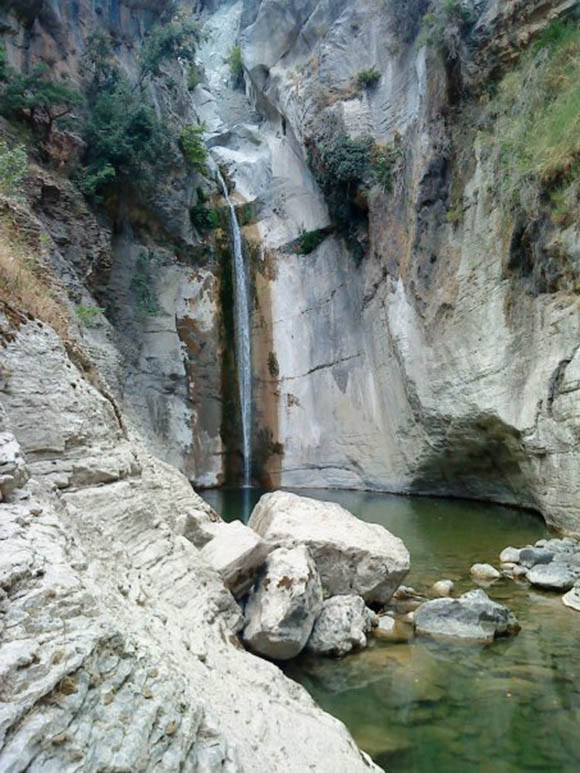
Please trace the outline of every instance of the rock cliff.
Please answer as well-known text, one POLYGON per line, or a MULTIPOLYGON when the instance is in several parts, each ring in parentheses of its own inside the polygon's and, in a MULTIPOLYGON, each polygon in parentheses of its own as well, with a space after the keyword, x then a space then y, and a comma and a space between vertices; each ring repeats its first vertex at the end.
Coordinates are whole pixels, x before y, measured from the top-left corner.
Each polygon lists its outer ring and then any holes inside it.
POLYGON ((412 2, 404 15, 397 2, 291 2, 283 5, 265 0, 218 7, 217 15, 241 10, 240 30, 248 96, 263 118, 258 132, 237 126, 221 157, 230 162, 240 193, 261 203, 259 219, 246 236, 259 247, 254 318, 256 405, 262 416, 264 436, 279 444, 266 461, 263 477, 286 486, 333 486, 473 497, 538 509, 552 525, 576 532, 580 527, 578 504, 578 377, 579 360, 578 233, 570 221, 503 205, 500 193, 505 175, 497 165, 487 133, 504 131, 493 119, 493 92, 548 25, 578 6, 572 2, 507 3, 479 2, 462 9, 453 40, 433 39, 439 32, 419 22, 428 4, 412 2), (336 189, 328 178, 329 147, 346 138, 356 150, 356 142, 371 142, 384 176, 349 204, 348 229, 337 227, 336 189), (320 233, 323 242, 307 255, 301 247, 301 233, 320 233), (376 72, 373 84, 360 81, 366 70, 376 72))

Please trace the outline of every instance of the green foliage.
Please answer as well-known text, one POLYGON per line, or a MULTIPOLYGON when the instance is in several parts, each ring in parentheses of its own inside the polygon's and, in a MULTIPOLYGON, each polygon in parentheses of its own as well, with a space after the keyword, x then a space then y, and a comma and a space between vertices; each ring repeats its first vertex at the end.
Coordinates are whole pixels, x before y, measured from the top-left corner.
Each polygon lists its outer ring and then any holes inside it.
POLYGON ((41 128, 45 135, 45 139, 49 138, 55 122, 71 114, 75 107, 82 105, 84 101, 82 95, 76 90, 63 83, 58 83, 48 78, 49 68, 45 65, 39 65, 28 75, 9 73, 0 101, 1 112, 8 117, 26 118, 36 129, 41 128))
POLYGON ((446 221, 452 225, 456 225, 460 223, 463 217, 463 213, 461 209, 451 207, 447 210, 446 215, 446 221))
POLYGON ((375 182, 382 188, 384 192, 390 192, 393 187, 394 178, 399 164, 402 157, 402 145, 400 135, 397 133, 392 144, 388 146, 379 145, 375 145, 373 153, 372 164, 375 182))
POLYGON ((75 310, 81 325, 88 328, 94 328, 98 326, 99 316, 106 310, 102 307, 78 305, 75 310))
POLYGON ((81 62, 81 71, 85 76, 90 78, 89 93, 93 93, 105 88, 113 88, 118 81, 120 76, 119 66, 114 52, 112 38, 108 33, 102 30, 95 30, 88 38, 81 62))
POLYGON ((194 62, 197 45, 201 39, 200 27, 191 19, 175 18, 169 22, 156 25, 148 35, 142 48, 140 56, 140 83, 148 76, 159 76, 161 66, 165 63, 172 60, 179 60, 186 63, 194 62))
POLYGON ((356 77, 356 82, 359 87, 364 88, 371 88, 377 85, 381 77, 381 73, 375 66, 369 69, 360 71, 356 77))
POLYGON ((18 192, 23 182, 28 170, 28 157, 25 148, 21 145, 11 149, 8 146, 5 141, 0 141, 0 189, 4 194, 12 195, 18 192))
POLYGON ((190 215, 191 221, 195 228, 201 231, 211 231, 221 227, 221 218, 219 210, 211 208, 207 208, 204 204, 200 202, 195 206, 190 209, 190 215))
POLYGON ((134 179, 142 178, 150 170, 161 164, 168 147, 167 130, 158 120, 153 110, 136 90, 132 89, 126 81, 120 79, 112 90, 102 91, 95 96, 91 111, 85 127, 84 138, 87 144, 87 167, 83 184, 84 192, 90 196, 98 195, 106 185, 123 177, 134 179))
POLYGON ((137 309, 142 313, 148 316, 161 316, 163 313, 157 299, 154 286, 154 277, 152 269, 157 267, 159 261, 155 256, 149 255, 146 251, 142 251, 137 259, 134 272, 131 283, 131 287, 135 295, 137 309))
POLYGON ((328 234, 326 229, 313 230, 309 231, 302 229, 299 238, 299 248, 302 255, 307 255, 314 251, 326 238, 328 234))
POLYGON ((232 48, 228 57, 228 61, 230 69, 233 86, 237 88, 242 88, 244 83, 244 72, 242 56, 242 51, 240 45, 237 45, 232 48))
POLYGON ((567 205, 577 210, 577 181, 580 174, 580 24, 574 20, 563 22, 558 20, 552 23, 515 69, 502 80, 488 110, 495 119, 494 136, 491 141, 501 172, 501 196, 505 206, 519 206, 532 214, 540 209, 547 197, 556 207, 556 216, 563 219, 567 205))
POLYGON ((185 160, 188 165, 202 174, 207 174, 207 165, 208 151, 203 138, 206 130, 205 123, 196 126, 190 125, 183 128, 180 135, 180 146, 185 160))

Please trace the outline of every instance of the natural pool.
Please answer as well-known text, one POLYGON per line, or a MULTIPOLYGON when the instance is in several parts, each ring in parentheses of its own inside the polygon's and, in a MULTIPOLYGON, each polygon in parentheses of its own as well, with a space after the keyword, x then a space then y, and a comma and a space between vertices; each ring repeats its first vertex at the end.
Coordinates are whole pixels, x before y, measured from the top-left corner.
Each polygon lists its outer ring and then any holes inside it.
MULTIPOLYGON (((496 641, 492 646, 460 645, 417 639, 403 645, 373 641, 366 651, 337 660, 304 657, 284 667, 288 675, 303 684, 321 706, 346 724, 361 747, 385 770, 439 773, 517 773, 521 771, 580 772, 580 614, 562 606, 560 596, 539 592, 504 578, 485 590, 490 597, 511 607, 523 628, 518 636, 496 641)), ((546 528, 536 516, 508 508, 462 501, 400 497, 368 493, 315 490, 296 493, 338 502, 363 520, 379 523, 403 539, 411 554, 412 569, 405 582, 424 592, 438 579, 451 578, 458 593, 475 587, 468 570, 477 560, 498 565, 498 553, 508 545, 520 546, 546 536, 546 528)), ((245 516, 263 491, 207 491, 204 496, 227 520, 245 516)))

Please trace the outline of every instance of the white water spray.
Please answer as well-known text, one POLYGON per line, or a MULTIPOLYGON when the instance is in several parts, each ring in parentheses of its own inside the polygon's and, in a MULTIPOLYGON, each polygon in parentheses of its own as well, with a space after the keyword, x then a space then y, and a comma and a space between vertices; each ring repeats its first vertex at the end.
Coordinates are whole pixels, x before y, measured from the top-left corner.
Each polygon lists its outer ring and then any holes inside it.
POLYGON ((234 206, 230 199, 225 182, 218 170, 217 176, 230 211, 230 222, 234 259, 234 310, 236 357, 241 415, 243 455, 243 487, 249 487, 251 482, 251 424, 252 388, 250 319, 248 285, 247 275, 243 251, 241 233, 234 206))

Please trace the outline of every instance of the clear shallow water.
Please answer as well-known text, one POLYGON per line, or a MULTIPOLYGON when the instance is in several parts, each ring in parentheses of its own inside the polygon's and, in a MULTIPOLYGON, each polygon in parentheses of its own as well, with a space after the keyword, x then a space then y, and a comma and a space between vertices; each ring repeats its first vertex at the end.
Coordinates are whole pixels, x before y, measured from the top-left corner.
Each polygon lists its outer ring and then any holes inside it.
MULTIPOLYGON (((404 645, 373 641, 367 650, 338 661, 305 657, 285 666, 287 674, 304 685, 319 705, 345 723, 361 747, 385 770, 439 773, 517 773, 521 771, 580 772, 580 614, 564 607, 558 595, 544 594, 504 578, 485 590, 492 598, 511 607, 523 628, 517 637, 496 641, 492 646, 458 645, 418 639, 404 645)), ((543 523, 533 515, 503 507, 460 501, 413 498, 355 492, 325 491, 300 491, 307 496, 336 501, 362 519, 380 523, 405 541, 411 555, 412 571, 405 582, 422 591, 442 577, 453 579, 458 593, 475 587, 469 576, 469 567, 476 561, 498 564, 498 553, 508 545, 521 546, 547 535, 543 523)), ((262 492, 206 491, 205 498, 228 520, 247 514, 262 492)))

